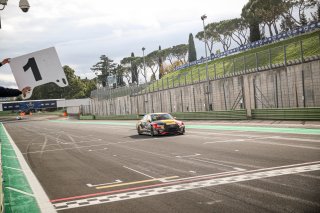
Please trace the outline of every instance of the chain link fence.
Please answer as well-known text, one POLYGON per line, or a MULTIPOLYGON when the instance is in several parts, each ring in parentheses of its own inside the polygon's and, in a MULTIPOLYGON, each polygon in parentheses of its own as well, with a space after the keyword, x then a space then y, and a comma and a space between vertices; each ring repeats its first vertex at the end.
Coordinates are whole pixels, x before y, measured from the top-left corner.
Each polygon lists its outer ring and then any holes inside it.
POLYGON ((250 108, 256 109, 320 107, 320 32, 310 37, 285 44, 281 46, 264 49, 258 52, 239 54, 235 57, 220 59, 208 64, 208 73, 205 68, 205 64, 194 66, 166 75, 160 80, 141 85, 112 89, 102 88, 92 92, 91 96, 94 100, 92 105, 83 109, 83 113, 103 115, 141 114, 151 112, 190 112, 240 110, 248 108, 244 99, 250 99, 250 108), (249 97, 245 97, 243 78, 248 78, 249 86, 249 97))

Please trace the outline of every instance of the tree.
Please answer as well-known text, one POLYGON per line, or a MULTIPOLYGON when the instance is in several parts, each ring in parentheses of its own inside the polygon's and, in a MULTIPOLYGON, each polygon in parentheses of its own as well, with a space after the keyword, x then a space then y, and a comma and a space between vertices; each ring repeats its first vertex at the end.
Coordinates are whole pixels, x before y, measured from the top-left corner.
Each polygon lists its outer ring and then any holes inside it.
POLYGON ((82 81, 85 85, 85 97, 90 97, 92 91, 97 89, 96 84, 96 78, 90 80, 90 79, 85 78, 85 79, 82 80, 82 81))
POLYGON ((246 44, 248 41, 248 34, 247 36, 249 25, 245 21, 243 18, 236 18, 234 19, 226 20, 227 23, 230 27, 231 35, 231 39, 239 45, 239 46, 242 45, 246 44))
POLYGON ((126 57, 121 60, 120 63, 123 67, 124 69, 123 76, 127 79, 128 83, 139 84, 139 72, 138 67, 136 62, 135 62, 138 57, 135 57, 133 52, 132 52, 130 57, 126 57))
POLYGON ((262 24, 264 24, 268 26, 270 36, 273 36, 273 29, 276 35, 277 33, 278 35, 277 21, 280 19, 287 9, 286 3, 282 0, 252 0, 250 6, 256 16, 258 17, 262 24))
POLYGON ((186 63, 186 56, 188 52, 188 45, 184 44, 180 44, 180 45, 173 46, 172 49, 172 55, 178 60, 182 63, 186 63))
POLYGON ((252 3, 253 5, 254 0, 249 0, 249 1, 242 9, 241 17, 249 24, 250 33, 250 37, 249 38, 250 42, 253 42, 261 39, 261 34, 260 30, 259 25, 261 22, 261 21, 258 16, 256 16, 254 8, 252 8, 252 3))
POLYGON ((116 76, 116 82, 117 86, 124 86, 126 85, 123 79, 124 74, 126 70, 126 68, 120 65, 116 65, 118 66, 116 67, 112 70, 112 74, 116 76))
POLYGON ((81 77, 75 75, 75 71, 70 67, 68 66, 64 66, 63 69, 66 75, 69 85, 66 87, 61 88, 54 83, 45 84, 35 88, 33 92, 32 98, 33 100, 42 99, 57 99, 62 98, 71 99, 84 98, 89 97, 92 90, 96 89, 95 79, 90 80, 86 79, 83 80, 79 78, 81 77))
POLYGON ((197 60, 197 56, 194 42, 193 35, 192 33, 189 34, 188 47, 188 62, 192 62, 197 60))
POLYGON ((210 55, 213 54, 213 47, 215 43, 219 42, 217 38, 218 38, 218 34, 216 30, 218 23, 214 22, 212 23, 210 23, 205 26, 206 34, 206 38, 207 42, 206 43, 205 40, 204 35, 204 31, 201 31, 197 33, 195 37, 201 41, 204 41, 210 53, 210 55))
POLYGON ((311 14, 313 20, 312 21, 316 22, 320 22, 320 2, 317 3, 317 8, 316 12, 312 13, 311 14))
POLYGON ((283 0, 284 3, 286 7, 286 10, 284 14, 283 13, 283 17, 288 16, 296 25, 301 26, 305 23, 305 14, 303 15, 307 9, 312 8, 318 3, 318 0, 283 0), (296 18, 294 14, 295 11, 299 12, 298 13, 298 17, 299 19, 296 18))
POLYGON ((221 21, 220 21, 216 27, 217 37, 216 39, 222 44, 224 51, 226 51, 230 48, 232 39, 232 25, 229 24, 229 21, 225 20, 221 21))
POLYGON ((156 74, 159 70, 159 50, 155 50, 148 54, 145 58, 145 62, 146 68, 147 66, 152 73, 152 77, 153 76, 155 77, 151 79, 155 80, 156 78, 156 74))
POLYGON ((133 62, 135 58, 133 51, 131 54, 131 59, 130 61, 131 67, 132 83, 136 83, 137 85, 139 84, 138 73, 138 72, 136 64, 133 63, 133 62))
POLYGON ((165 48, 167 49, 162 50, 162 54, 165 61, 168 60, 171 65, 174 63, 173 48, 171 47, 169 48, 165 48))
POLYGON ((103 88, 104 87, 107 85, 107 78, 112 72, 112 70, 116 67, 116 63, 113 63, 113 60, 109 59, 106 55, 102 55, 100 58, 100 61, 95 64, 91 69, 96 75, 98 78, 98 82, 102 84, 103 88))
POLYGON ((159 79, 161 79, 164 73, 163 62, 163 56, 164 56, 161 49, 161 46, 159 45, 158 55, 158 59, 159 73, 159 79))
POLYGON ((292 30, 293 29, 297 26, 290 17, 291 16, 285 15, 281 21, 280 26, 281 30, 284 31, 292 30))
POLYGON ((306 16, 304 12, 303 11, 300 15, 300 22, 301 26, 307 25, 308 23, 306 16))

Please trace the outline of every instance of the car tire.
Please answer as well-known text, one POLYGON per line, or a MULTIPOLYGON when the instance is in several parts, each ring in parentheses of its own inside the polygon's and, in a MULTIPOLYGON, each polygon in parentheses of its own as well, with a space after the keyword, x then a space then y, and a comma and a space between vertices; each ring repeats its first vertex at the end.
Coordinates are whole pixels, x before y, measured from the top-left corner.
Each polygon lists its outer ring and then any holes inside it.
POLYGON ((156 136, 154 135, 154 131, 152 127, 151 126, 150 133, 151 137, 152 137, 156 136))
POLYGON ((184 127, 181 133, 181 135, 184 135, 185 133, 185 129, 184 127))
POLYGON ((139 135, 143 135, 142 134, 140 126, 138 126, 137 131, 139 135))

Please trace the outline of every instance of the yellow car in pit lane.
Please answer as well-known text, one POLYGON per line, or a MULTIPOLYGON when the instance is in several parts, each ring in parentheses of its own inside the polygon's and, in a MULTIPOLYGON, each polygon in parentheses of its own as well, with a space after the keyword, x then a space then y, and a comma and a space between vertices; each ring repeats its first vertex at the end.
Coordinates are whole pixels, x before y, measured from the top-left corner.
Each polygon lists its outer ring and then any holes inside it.
POLYGON ((146 133, 146 134, 150 134, 152 136, 159 135, 178 134, 182 134, 182 136, 185 132, 185 126, 183 122, 175 119, 173 116, 167 113, 149 113, 151 114, 146 114, 142 119, 137 122, 136 127, 137 131, 139 135, 146 133))

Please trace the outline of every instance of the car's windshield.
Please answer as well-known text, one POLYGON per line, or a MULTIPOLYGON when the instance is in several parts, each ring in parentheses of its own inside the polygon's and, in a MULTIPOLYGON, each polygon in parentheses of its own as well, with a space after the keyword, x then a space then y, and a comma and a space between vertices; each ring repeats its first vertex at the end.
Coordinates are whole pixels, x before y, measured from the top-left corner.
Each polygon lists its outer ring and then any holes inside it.
POLYGON ((153 114, 151 115, 152 121, 160 120, 164 120, 173 119, 173 117, 169 114, 153 114))

